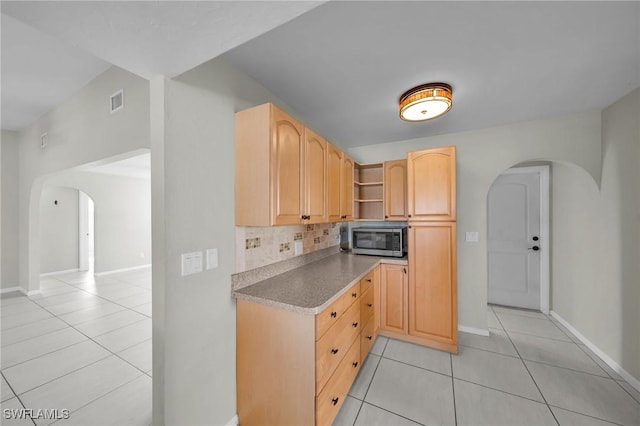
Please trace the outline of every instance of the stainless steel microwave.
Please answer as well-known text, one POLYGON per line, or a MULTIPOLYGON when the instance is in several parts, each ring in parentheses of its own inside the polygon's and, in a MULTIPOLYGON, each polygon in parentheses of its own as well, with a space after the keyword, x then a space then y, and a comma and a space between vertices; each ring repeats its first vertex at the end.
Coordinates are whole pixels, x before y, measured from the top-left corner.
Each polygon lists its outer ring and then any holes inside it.
POLYGON ((376 255, 380 256, 399 257, 403 257, 407 251, 407 227, 383 228, 362 227, 351 229, 352 252, 356 254, 376 255))

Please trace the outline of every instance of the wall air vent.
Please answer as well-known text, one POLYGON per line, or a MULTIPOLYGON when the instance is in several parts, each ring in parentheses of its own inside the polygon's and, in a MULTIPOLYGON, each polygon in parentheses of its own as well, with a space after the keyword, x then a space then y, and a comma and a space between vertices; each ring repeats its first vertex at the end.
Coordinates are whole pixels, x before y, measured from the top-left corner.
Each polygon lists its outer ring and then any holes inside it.
POLYGON ((48 144, 48 135, 45 131, 40 137, 40 145, 41 149, 45 149, 48 144))
POLYGON ((111 94, 110 101, 110 112, 113 113, 117 111, 118 111, 124 107, 124 96, 123 89, 120 89, 120 90, 112 95, 111 94))

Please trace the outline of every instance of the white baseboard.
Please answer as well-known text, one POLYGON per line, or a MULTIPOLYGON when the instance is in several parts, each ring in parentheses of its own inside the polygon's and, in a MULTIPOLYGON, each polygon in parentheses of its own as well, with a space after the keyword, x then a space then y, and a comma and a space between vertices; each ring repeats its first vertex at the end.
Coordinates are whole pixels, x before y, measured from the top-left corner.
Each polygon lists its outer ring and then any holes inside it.
POLYGON ((22 293, 27 296, 31 296, 40 293, 40 290, 27 291, 21 287, 17 286, 13 286, 15 287, 3 288, 5 289, 0 289, 0 294, 3 294, 18 291, 22 293))
POLYGON ((458 330, 463 332, 484 336, 486 337, 490 336, 489 330, 459 325, 458 330))
POLYGON ((238 418, 237 413, 232 419, 227 422, 225 426, 238 426, 239 419, 238 418))
POLYGON ((583 343, 590 349, 603 361, 613 369, 617 373, 621 376, 635 389, 640 392, 640 381, 625 370, 616 362, 589 340, 558 314, 551 309, 550 314, 579 339, 583 343))
POLYGON ((133 271, 135 270, 148 268, 152 266, 151 264, 144 264, 146 265, 142 265, 131 267, 113 270, 97 273, 93 274, 96 276, 101 276, 113 274, 123 272, 133 271))
POLYGON ((45 273, 41 273, 40 276, 41 277, 45 277, 60 274, 66 273, 79 272, 79 270, 78 268, 74 268, 74 269, 63 270, 45 273))

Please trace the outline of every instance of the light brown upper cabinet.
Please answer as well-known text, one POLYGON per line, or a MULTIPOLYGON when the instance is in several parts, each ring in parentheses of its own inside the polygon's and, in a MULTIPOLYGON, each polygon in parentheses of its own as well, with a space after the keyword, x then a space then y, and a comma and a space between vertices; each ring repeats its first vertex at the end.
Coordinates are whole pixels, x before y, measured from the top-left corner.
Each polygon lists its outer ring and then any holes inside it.
POLYGON ((354 159, 343 153, 342 167, 341 186, 342 190, 340 195, 341 201, 341 216, 342 220, 353 220, 354 216, 354 159))
POLYGON ((455 146, 438 148, 416 151, 408 153, 407 168, 408 210, 408 217, 410 221, 456 221, 456 155, 455 146))
POLYGON ((380 297, 380 330, 387 331, 405 335, 408 333, 408 320, 407 316, 408 308, 408 291, 407 266, 391 264, 381 264, 380 297))
POLYGON ((304 201, 303 220, 307 223, 326 223, 328 220, 328 196, 327 177, 328 144, 325 139, 309 129, 305 127, 304 132, 304 147, 303 151, 304 159, 304 201))
POLYGON ((432 347, 457 353, 457 277, 456 254, 456 222, 437 222, 412 222, 409 227, 409 295, 408 299, 409 329, 409 335, 423 339, 427 339, 432 347))
POLYGON ((328 184, 327 182, 328 195, 327 199, 328 217, 329 222, 336 222, 341 220, 342 213, 341 212, 341 179, 343 156, 343 152, 330 143, 327 143, 327 174, 328 184))
POLYGON ((384 162, 384 214, 385 220, 407 220, 407 160, 397 160, 395 161, 388 161, 384 162))

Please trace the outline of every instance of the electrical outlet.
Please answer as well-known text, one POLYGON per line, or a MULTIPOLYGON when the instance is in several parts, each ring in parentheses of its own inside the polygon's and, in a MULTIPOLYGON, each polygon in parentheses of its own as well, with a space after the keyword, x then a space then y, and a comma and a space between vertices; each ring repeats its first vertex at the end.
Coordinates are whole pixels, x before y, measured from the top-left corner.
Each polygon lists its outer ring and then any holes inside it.
POLYGON ((212 248, 214 249, 210 249, 206 250, 206 268, 207 270, 212 269, 214 269, 218 267, 218 249, 216 248, 212 248))
POLYGON ((470 232, 466 232, 465 237, 465 241, 468 242, 478 242, 479 240, 479 233, 476 231, 472 231, 470 232))

